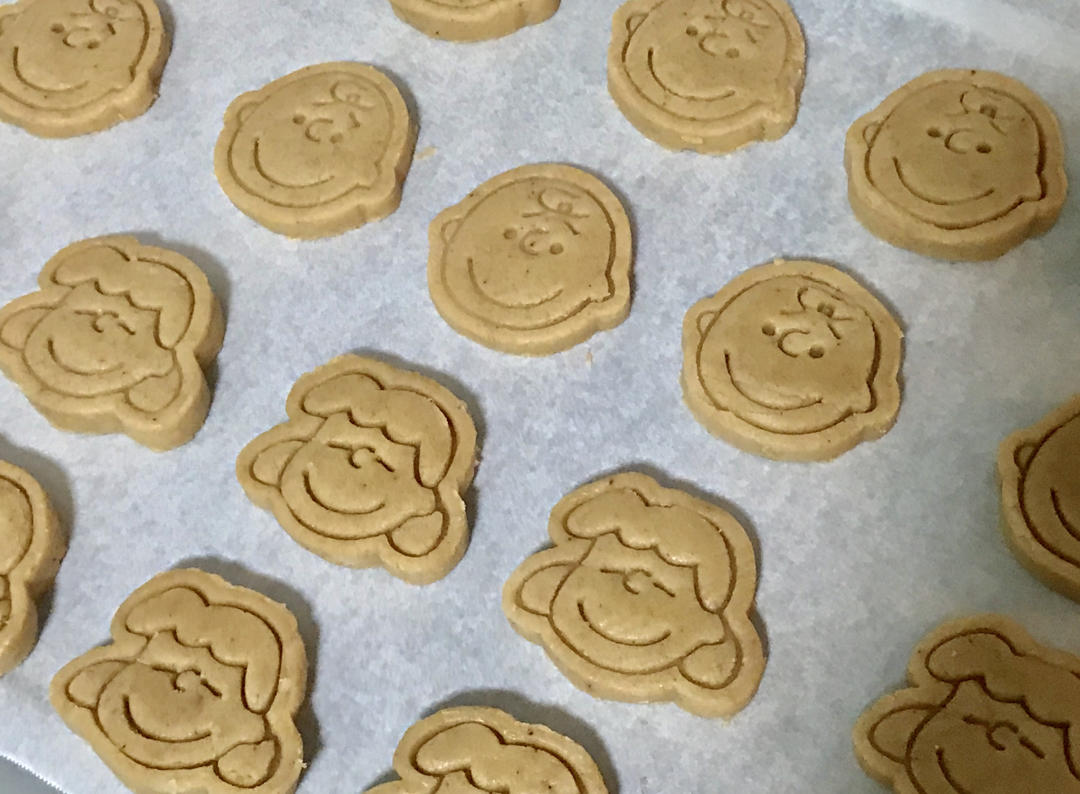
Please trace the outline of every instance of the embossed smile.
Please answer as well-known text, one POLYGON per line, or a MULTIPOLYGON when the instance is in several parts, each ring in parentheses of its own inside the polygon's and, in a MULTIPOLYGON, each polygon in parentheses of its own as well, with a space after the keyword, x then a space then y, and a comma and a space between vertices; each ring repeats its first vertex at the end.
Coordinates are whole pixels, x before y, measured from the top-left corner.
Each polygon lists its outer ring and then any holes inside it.
POLYGON ((469 257, 466 262, 467 271, 471 282, 476 290, 494 303, 505 308, 514 309, 530 309, 549 302, 559 297, 564 291, 563 286, 556 287, 545 296, 537 300, 509 303, 498 298, 485 288, 485 282, 478 278, 475 272, 475 264, 473 258, 469 257))
POLYGON ((257 172, 267 181, 278 186, 290 189, 301 189, 314 187, 328 183, 334 179, 333 175, 312 182, 304 183, 293 183, 285 182, 270 175, 262 163, 260 156, 260 142, 257 137, 253 144, 253 163, 257 172))
POLYGON ((13 48, 12 64, 13 70, 16 77, 27 86, 38 91, 53 93, 76 91, 88 85, 90 81, 84 81, 80 83, 71 85, 43 86, 30 81, 22 72, 19 66, 19 47, 13 48))
POLYGON ((917 198, 925 202, 939 206, 956 206, 983 199, 994 193, 994 188, 989 188, 980 194, 961 199, 944 199, 935 197, 912 186, 905 176, 898 158, 892 157, 898 180, 906 190, 917 198))
POLYGON ((656 637, 649 639, 629 639, 616 636, 604 630, 588 616, 583 601, 579 600, 577 605, 580 618, 593 632, 612 643, 635 647, 647 647, 661 643, 671 636, 671 630, 664 630, 656 637))
POLYGON ((657 74, 654 64, 654 48, 649 48, 647 55, 647 65, 650 73, 657 84, 668 93, 684 98, 700 101, 720 101, 731 97, 736 93, 734 89, 729 88, 722 92, 717 94, 694 94, 675 89, 666 84, 657 74))
POLYGON ((313 503, 327 511, 339 514, 348 515, 370 515, 382 509, 386 504, 385 498, 378 502, 373 508, 365 510, 352 510, 328 505, 324 501, 320 499, 312 485, 310 471, 306 469, 301 474, 303 484, 306 492, 313 503))
POLYGON ((78 375, 87 376, 102 376, 110 374, 122 368, 122 363, 113 364, 113 366, 96 369, 88 369, 82 368, 61 360, 56 351, 52 338, 49 338, 46 344, 49 355, 54 364, 61 369, 78 375))
POLYGON ((769 401, 757 398, 749 393, 746 386, 737 379, 731 366, 730 353, 725 352, 725 368, 733 388, 742 396, 749 401, 764 408, 771 410, 795 410, 822 403, 822 398, 804 398, 782 395, 769 401))

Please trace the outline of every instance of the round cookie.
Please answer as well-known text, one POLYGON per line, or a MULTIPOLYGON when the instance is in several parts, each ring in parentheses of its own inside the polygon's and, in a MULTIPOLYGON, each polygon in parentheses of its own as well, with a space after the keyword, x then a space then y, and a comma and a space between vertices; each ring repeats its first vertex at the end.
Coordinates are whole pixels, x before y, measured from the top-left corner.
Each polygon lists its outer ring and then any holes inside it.
POLYGON ((601 330, 617 326, 629 314, 632 249, 631 229, 624 207, 608 187, 592 175, 566 165, 540 164, 520 167, 490 179, 470 193, 462 202, 441 212, 429 227, 428 285, 434 305, 446 322, 460 333, 488 347, 510 353, 540 356, 565 350, 601 330))
POLYGON ((390 78, 372 66, 349 62, 334 62, 305 67, 237 98, 229 105, 214 154, 215 174, 225 194, 240 210, 273 231, 293 238, 319 238, 338 234, 391 214, 400 203, 403 182, 410 166, 418 130, 402 96, 390 78))
POLYGON ((158 82, 169 53, 169 43, 157 5, 151 0, 25 0, 0 7, 0 118, 42 137, 70 137, 100 130, 142 114, 156 99, 158 82))
POLYGON ((401 19, 430 37, 456 41, 477 41, 505 36, 523 27, 540 23, 551 17, 559 7, 560 0, 390 0, 394 13, 401 19))
POLYGON ((645 135, 670 149, 692 149, 705 154, 723 154, 755 141, 780 139, 794 124, 805 73, 806 47, 800 24, 785 0, 629 0, 616 11, 607 64, 609 92, 620 110, 645 135))
POLYGON ((711 432, 743 450, 774 459, 803 461, 832 459, 862 441, 880 437, 892 427, 899 409, 902 331, 887 309, 857 281, 835 268, 817 262, 776 260, 741 273, 718 293, 695 304, 684 317, 682 383, 684 398, 696 418, 711 432))
POLYGON ((890 94, 881 105, 855 122, 846 135, 845 157, 850 203, 859 221, 876 236, 903 248, 945 260, 985 260, 997 258, 1031 236, 1044 233, 1054 225, 1065 200, 1064 146, 1057 118, 1043 100, 1018 81, 995 72, 952 69, 926 73, 890 94))

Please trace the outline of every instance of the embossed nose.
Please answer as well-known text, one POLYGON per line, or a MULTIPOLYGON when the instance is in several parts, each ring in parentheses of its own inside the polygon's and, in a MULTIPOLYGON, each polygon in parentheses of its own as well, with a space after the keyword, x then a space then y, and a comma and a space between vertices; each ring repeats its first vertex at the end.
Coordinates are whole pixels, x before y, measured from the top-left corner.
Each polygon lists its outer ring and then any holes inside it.
POLYGON ((824 333, 813 323, 778 323, 767 320, 762 326, 761 331, 763 335, 772 339, 780 351, 790 357, 797 358, 805 355, 811 358, 818 359, 824 356, 828 348, 827 341, 832 338, 828 333, 824 333))
POLYGON ((927 136, 934 139, 938 139, 948 151, 959 154, 967 154, 973 152, 980 154, 987 154, 991 152, 993 147, 976 130, 969 128, 954 129, 950 130, 935 126, 931 126, 927 131, 927 136))

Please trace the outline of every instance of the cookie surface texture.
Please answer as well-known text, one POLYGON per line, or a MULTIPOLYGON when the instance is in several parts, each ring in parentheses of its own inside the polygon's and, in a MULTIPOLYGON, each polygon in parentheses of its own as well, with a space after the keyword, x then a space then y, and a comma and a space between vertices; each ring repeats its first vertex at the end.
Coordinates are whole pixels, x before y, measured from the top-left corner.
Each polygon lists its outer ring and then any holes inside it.
POLYGON ((1022 83, 993 71, 941 70, 924 74, 890 94, 881 105, 855 122, 847 133, 845 153, 850 203, 859 221, 873 234, 895 245, 947 261, 995 259, 1031 236, 1044 233, 1055 223, 1066 196, 1063 141, 1057 118, 1044 101, 1022 83))
POLYGON ((431 37, 456 41, 477 41, 505 36, 523 27, 539 23, 551 17, 559 7, 560 0, 390 0, 394 13, 401 19, 431 37))
POLYGON ((1039 645, 1017 624, 999 615, 983 615, 945 623, 920 641, 908 663, 909 687, 882 697, 859 717, 853 735, 856 756, 867 774, 901 794, 1012 794, 1020 792, 1049 792, 1075 794, 1080 791, 1080 748, 1075 737, 1080 716, 1080 658, 1039 645))
POLYGON ((477 433, 463 401, 430 378, 369 358, 346 354, 299 378, 285 403, 289 419, 254 439, 237 458, 237 477, 252 502, 271 511, 285 530, 301 545, 333 563, 354 567, 381 566, 409 583, 426 584, 443 577, 458 563, 468 543, 469 528, 462 495, 473 478, 477 433))
POLYGON ((383 784, 368 790, 365 794, 433 794, 437 791, 460 794, 607 794, 608 790, 594 761, 579 744, 543 725, 522 723, 503 711, 492 708, 467 706, 441 710, 413 725, 404 735, 395 751, 393 765, 400 780, 383 784))
POLYGON ((194 263, 172 250, 142 245, 132 236, 109 236, 80 241, 61 250, 48 261, 38 276, 39 291, 20 297, 0 309, 0 369, 22 389, 32 404, 54 425, 65 430, 93 433, 122 432, 154 450, 168 449, 189 441, 203 424, 209 408, 210 393, 203 370, 211 364, 221 346, 225 321, 205 275, 194 263))
POLYGON ((390 78, 372 66, 349 62, 333 62, 306 67, 276 80, 258 90, 241 95, 229 105, 215 151, 215 171, 222 189, 237 208, 270 230, 293 238, 316 238, 338 234, 391 214, 400 203, 403 182, 410 166, 418 130, 400 92, 390 78))
POLYGON ((902 330, 887 309, 857 281, 833 267, 816 262, 779 260, 744 271, 714 296, 697 302, 684 318, 682 386, 685 400, 698 421, 715 435, 743 450, 774 459, 806 461, 831 459, 864 440, 878 438, 891 428, 899 411, 900 391, 898 376, 902 352, 902 330))
POLYGON ((46 137, 68 137, 101 130, 142 114, 156 99, 158 82, 169 53, 169 44, 158 8, 152 0, 26 0, 0 7, 0 120, 13 123, 36 135, 46 137))
POLYGON ((307 666, 305 650, 293 615, 283 606, 260 594, 194 568, 161 573, 133 592, 116 611, 111 624, 111 644, 92 649, 63 667, 50 684, 50 702, 71 730, 83 738, 126 786, 142 794, 291 794, 303 769, 301 738, 293 721, 305 693, 307 666))
POLYGON ((800 25, 786 0, 630 0, 616 11, 608 57, 608 87, 614 102, 631 123, 646 136, 673 150, 690 149, 709 154, 723 154, 755 141, 780 139, 794 124, 805 74, 806 46, 800 25))
POLYGON ((1028 569, 1050 586, 1076 600, 1080 600, 1080 393, 1033 426, 1011 434, 1000 446, 997 467, 1001 491, 1002 527, 1009 546, 1028 569))
POLYGON ((665 488, 643 474, 625 473, 584 485, 563 498, 552 511, 548 530, 554 545, 529 557, 512 574, 503 589, 503 610, 517 633, 543 646, 549 657, 573 684, 595 696, 631 702, 672 701, 687 711, 706 717, 729 717, 744 707, 755 693, 765 665, 762 645, 750 618, 756 586, 755 555, 745 529, 724 509, 674 489, 665 488))
POLYGON ((529 355, 544 355, 568 349, 600 330, 616 327, 629 313, 632 240, 629 220, 619 199, 598 179, 569 165, 541 164, 516 168, 485 182, 458 204, 439 213, 429 228, 428 288, 436 308, 452 329, 488 347, 505 352, 529 355))

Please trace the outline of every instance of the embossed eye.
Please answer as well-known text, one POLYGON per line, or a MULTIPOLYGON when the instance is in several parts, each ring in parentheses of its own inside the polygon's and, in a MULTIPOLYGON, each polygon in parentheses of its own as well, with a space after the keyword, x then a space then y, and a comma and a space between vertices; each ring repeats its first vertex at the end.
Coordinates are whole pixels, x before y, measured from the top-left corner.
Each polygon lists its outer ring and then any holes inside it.
POLYGON ((776 333, 776 329, 774 324, 767 322, 762 326, 761 330, 764 335, 770 336, 774 336, 776 333))
POLYGON ((51 31, 55 33, 64 33, 65 29, 64 25, 60 23, 54 23, 50 28, 51 31))
POLYGON ((934 138, 938 138, 942 136, 942 132, 939 128, 935 127, 930 127, 927 131, 927 136, 934 138))
POLYGON ((92 40, 87 43, 87 49, 94 49, 99 48, 100 42, 96 40, 92 40))
POLYGON ((976 151, 983 154, 991 153, 992 148, 989 144, 985 143, 979 143, 976 147, 976 151))
POLYGON ((824 348, 818 345, 814 345, 808 351, 811 358, 818 359, 824 356, 825 352, 824 348))
POLYGON ((991 119, 996 118, 997 113, 997 109, 995 106, 988 104, 982 104, 979 109, 979 113, 986 116, 991 119))
POLYGON ((302 114, 297 113, 292 119, 292 123, 299 125, 306 123, 306 117, 302 114))
POLYGON ((510 228, 506 228, 503 233, 503 237, 508 240, 513 240, 517 235, 516 229, 510 228))
POLYGON ((336 132, 331 135, 329 139, 331 143, 340 143, 344 136, 340 133, 336 132))
POLYGON ((551 245, 549 249, 550 253, 554 255, 558 255, 562 253, 564 249, 563 244, 556 242, 551 245))
POLYGON ((690 25, 685 30, 686 35, 689 36, 694 37, 698 36, 699 32, 698 28, 696 26, 690 25))
POLYGON ((735 59, 740 57, 740 53, 739 49, 733 47, 728 49, 725 53, 726 57, 731 59, 735 59))
POLYGON ((817 306, 817 311, 827 317, 833 317, 835 311, 835 307, 830 304, 822 303, 817 306))

